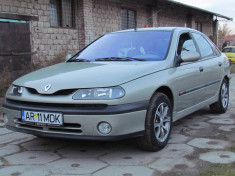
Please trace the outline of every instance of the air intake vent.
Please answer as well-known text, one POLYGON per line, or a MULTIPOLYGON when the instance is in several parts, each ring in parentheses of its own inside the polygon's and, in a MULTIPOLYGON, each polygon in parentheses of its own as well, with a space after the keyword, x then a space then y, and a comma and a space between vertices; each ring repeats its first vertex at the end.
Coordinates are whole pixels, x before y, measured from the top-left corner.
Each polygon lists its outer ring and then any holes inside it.
POLYGON ((45 96, 49 96, 64 95, 70 95, 74 93, 77 89, 63 89, 56 92, 52 94, 42 94, 38 93, 38 91, 36 89, 32 88, 27 88, 27 89, 31 94, 35 94, 36 96, 36 94, 45 96))

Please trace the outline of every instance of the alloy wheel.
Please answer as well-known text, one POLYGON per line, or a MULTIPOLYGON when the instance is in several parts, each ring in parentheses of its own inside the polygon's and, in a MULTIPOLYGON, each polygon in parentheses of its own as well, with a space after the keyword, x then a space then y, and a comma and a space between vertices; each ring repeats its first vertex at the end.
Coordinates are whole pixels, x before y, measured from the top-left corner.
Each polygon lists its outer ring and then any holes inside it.
POLYGON ((167 104, 163 102, 157 108, 155 114, 154 123, 154 127, 155 135, 158 141, 160 142, 164 142, 167 138, 169 134, 170 130, 171 122, 170 112, 169 108, 167 104))
POLYGON ((228 92, 228 88, 226 83, 223 83, 221 90, 221 99, 223 108, 226 108, 228 104, 229 97, 228 92))

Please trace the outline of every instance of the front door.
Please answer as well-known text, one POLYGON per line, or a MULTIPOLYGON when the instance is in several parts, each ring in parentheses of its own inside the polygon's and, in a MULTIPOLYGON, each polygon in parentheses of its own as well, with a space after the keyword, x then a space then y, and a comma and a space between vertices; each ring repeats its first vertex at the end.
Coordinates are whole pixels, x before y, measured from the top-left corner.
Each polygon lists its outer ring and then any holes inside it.
MULTIPOLYGON (((204 98, 203 95, 203 91, 200 87, 204 84, 204 77, 203 70, 201 70, 202 66, 203 66, 201 62, 200 61, 196 61, 194 62, 186 62, 182 63, 177 67, 175 67, 175 72, 174 74, 176 78, 172 81, 172 85, 174 88, 174 94, 178 97, 175 97, 175 100, 174 111, 179 112, 187 109, 202 102, 204 98)), ((190 34, 188 33, 184 33, 180 35, 179 40, 177 52, 177 55, 180 56, 182 52, 193 51, 197 51, 197 48, 190 34)))

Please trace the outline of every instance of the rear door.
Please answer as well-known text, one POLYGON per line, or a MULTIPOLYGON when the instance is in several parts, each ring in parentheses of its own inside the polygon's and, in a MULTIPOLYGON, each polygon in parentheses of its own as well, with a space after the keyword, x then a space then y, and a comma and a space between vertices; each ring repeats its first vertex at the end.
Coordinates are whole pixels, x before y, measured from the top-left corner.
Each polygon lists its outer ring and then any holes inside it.
POLYGON ((212 43, 212 42, 203 35, 199 33, 192 33, 192 35, 195 40, 201 54, 202 58, 200 62, 202 67, 204 76, 203 93, 203 97, 204 101, 213 97, 218 93, 220 86, 222 78, 223 72, 223 58, 219 56, 221 55, 219 51, 217 51, 217 49, 212 43))

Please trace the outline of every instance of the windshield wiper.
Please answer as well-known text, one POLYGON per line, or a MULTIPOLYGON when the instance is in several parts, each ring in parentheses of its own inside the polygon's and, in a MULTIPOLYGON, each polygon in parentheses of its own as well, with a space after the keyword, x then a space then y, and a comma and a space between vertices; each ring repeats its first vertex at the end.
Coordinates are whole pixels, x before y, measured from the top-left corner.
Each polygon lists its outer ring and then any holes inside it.
POLYGON ((98 58, 94 61, 134 61, 132 60, 141 61, 146 61, 146 59, 135 58, 127 57, 109 57, 105 58, 98 58))
POLYGON ((67 62, 89 62, 91 61, 86 59, 80 58, 74 58, 72 59, 71 59, 67 62))

